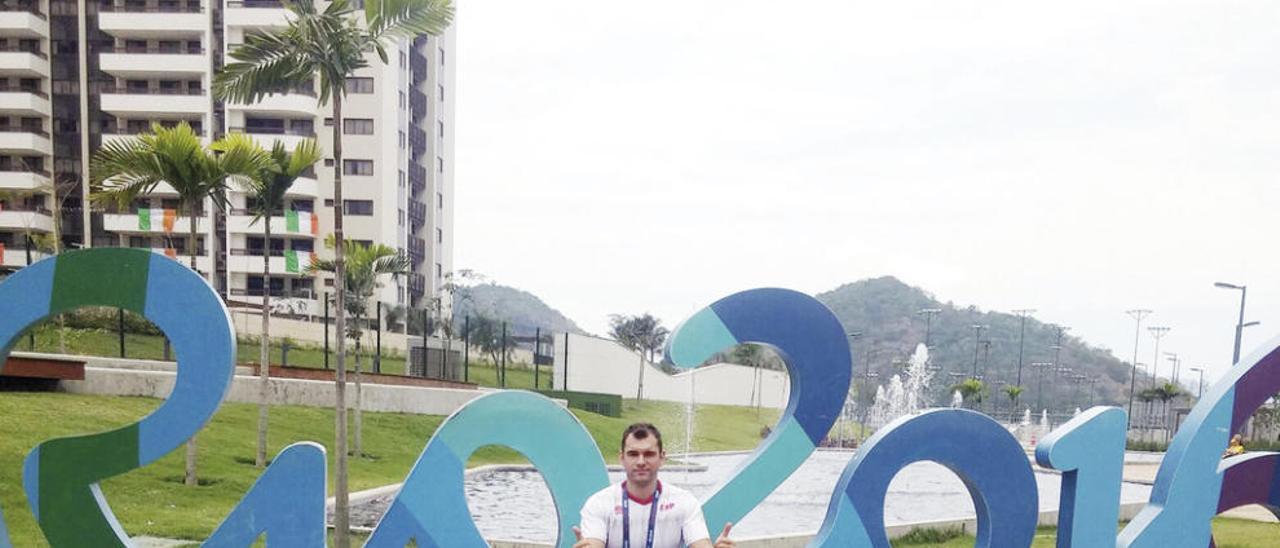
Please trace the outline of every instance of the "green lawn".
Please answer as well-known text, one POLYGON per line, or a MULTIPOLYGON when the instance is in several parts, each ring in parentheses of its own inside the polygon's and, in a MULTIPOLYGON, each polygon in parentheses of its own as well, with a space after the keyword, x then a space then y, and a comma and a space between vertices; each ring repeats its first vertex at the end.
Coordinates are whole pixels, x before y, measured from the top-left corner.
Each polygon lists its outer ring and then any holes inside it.
MULTIPOLYGON (((257 412, 255 405, 225 403, 199 435, 201 477, 207 484, 192 489, 181 485, 183 458, 181 449, 146 467, 106 481, 103 490, 126 530, 131 534, 202 540, 248 489, 260 472, 252 466, 257 412)), ((0 445, 0 503, 14 539, 40 538, 21 489, 21 461, 37 443, 54 437, 105 431, 134 422, 160 405, 161 399, 87 396, 52 393, 7 393, 0 397, 0 434, 6 442, 0 445)), ((351 490, 356 491, 402 481, 443 417, 384 413, 364 413, 365 458, 351 459, 351 490)), ((697 434, 696 450, 751 449, 758 443, 760 426, 777 419, 777 412, 762 411, 758 418, 755 409, 720 406, 699 407, 697 429, 717 435, 697 434)), ((610 462, 616 462, 618 437, 627 423, 647 420, 665 426, 668 443, 683 438, 683 428, 674 427, 676 406, 663 403, 627 401, 623 418, 612 418, 575 410, 610 462)), ((289 443, 310 439, 331 448, 334 434, 331 410, 291 406, 272 407, 269 453, 273 455, 289 443)), ((514 451, 489 446, 476 453, 467 465, 523 462, 514 451)))
MULTIPOLYGON (((1280 538, 1280 524, 1225 518, 1213 519, 1213 529, 1217 547, 1222 548, 1269 548, 1277 545, 1280 538)), ((891 543, 896 547, 928 548, 973 548, 975 541, 974 537, 960 534, 956 531, 923 530, 891 543)), ((1039 528, 1031 546, 1033 548, 1054 548, 1056 544, 1056 528, 1050 527, 1039 528)))

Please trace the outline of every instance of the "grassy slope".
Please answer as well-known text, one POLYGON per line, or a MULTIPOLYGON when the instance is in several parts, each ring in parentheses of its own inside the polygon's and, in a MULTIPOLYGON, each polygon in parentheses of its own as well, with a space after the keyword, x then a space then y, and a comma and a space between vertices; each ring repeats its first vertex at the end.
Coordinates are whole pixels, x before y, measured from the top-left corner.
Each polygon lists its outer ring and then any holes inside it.
MULTIPOLYGON (((252 465, 256 419, 256 405, 225 403, 200 435, 200 477, 209 483, 192 489, 181 486, 182 450, 177 451, 150 465, 104 482, 103 489, 117 515, 129 533, 199 540, 208 534, 247 490, 259 473, 252 465)), ((54 437, 104 431, 137 421, 162 403, 156 399, 45 394, 7 393, 0 397, 0 434, 6 442, 0 445, 0 503, 14 539, 40 538, 21 489, 21 461, 37 443, 54 437)), ((365 452, 372 456, 351 460, 351 489, 355 491, 401 481, 444 417, 380 413, 365 413, 365 452)), ((763 411, 759 420, 754 409, 709 406, 699 413, 698 430, 716 435, 699 434, 696 448, 703 450, 748 449, 757 445, 760 426, 776 419, 776 412, 763 411)), ((295 441, 312 440, 331 447, 333 434, 331 410, 280 405, 272 408, 270 455, 295 441)), ((627 402, 624 418, 614 418, 574 411, 597 441, 608 461, 615 462, 618 435, 628 422, 644 420, 668 426, 678 422, 675 405, 652 402, 627 402)), ((515 452, 489 446, 474 454, 469 466, 522 461, 515 452)), ((683 439, 683 429, 670 426, 667 434, 670 439, 683 439)))

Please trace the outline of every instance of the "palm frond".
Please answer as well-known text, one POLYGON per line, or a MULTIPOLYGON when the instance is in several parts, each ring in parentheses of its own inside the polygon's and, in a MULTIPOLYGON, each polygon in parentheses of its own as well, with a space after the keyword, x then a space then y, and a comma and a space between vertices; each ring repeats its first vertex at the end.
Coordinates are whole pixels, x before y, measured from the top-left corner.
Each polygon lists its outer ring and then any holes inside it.
POLYGON ((365 15, 368 22, 369 34, 374 40, 380 40, 384 37, 411 37, 422 34, 439 35, 451 24, 454 16, 454 8, 452 0, 367 0, 365 6, 365 15))

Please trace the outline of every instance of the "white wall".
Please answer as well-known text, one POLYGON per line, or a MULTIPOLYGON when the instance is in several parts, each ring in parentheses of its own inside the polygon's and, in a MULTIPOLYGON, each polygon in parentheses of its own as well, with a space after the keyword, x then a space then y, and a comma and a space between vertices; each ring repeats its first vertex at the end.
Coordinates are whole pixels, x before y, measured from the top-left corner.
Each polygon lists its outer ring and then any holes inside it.
MULTIPOLYGON (((611 340, 572 334, 556 334, 555 339, 555 389, 616 394, 626 398, 636 398, 640 364, 640 356, 611 340), (566 373, 566 342, 568 352, 566 373)), ((680 402, 687 402, 693 384, 695 404, 755 405, 752 399, 755 369, 732 364, 716 364, 671 376, 651 364, 645 364, 644 385, 644 398, 680 402)), ((789 382, 785 373, 779 371, 759 370, 761 381, 760 402, 763 407, 785 408, 789 392, 789 382)))

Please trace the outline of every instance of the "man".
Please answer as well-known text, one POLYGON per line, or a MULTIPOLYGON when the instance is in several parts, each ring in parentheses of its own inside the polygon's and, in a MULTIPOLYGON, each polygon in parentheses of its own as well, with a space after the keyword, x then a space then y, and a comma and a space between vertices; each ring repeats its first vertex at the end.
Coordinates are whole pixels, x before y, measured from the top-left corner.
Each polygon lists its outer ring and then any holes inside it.
POLYGON ((660 433, 651 423, 637 423, 629 426, 623 433, 619 458, 626 475, 626 480, 597 492, 588 499, 580 512, 580 526, 573 528, 577 541, 573 548, 677 548, 686 545, 690 548, 734 548, 734 542, 728 538, 732 524, 726 524, 713 546, 707 530, 699 501, 690 493, 675 486, 662 484, 658 479, 658 471, 666 460, 660 433))

